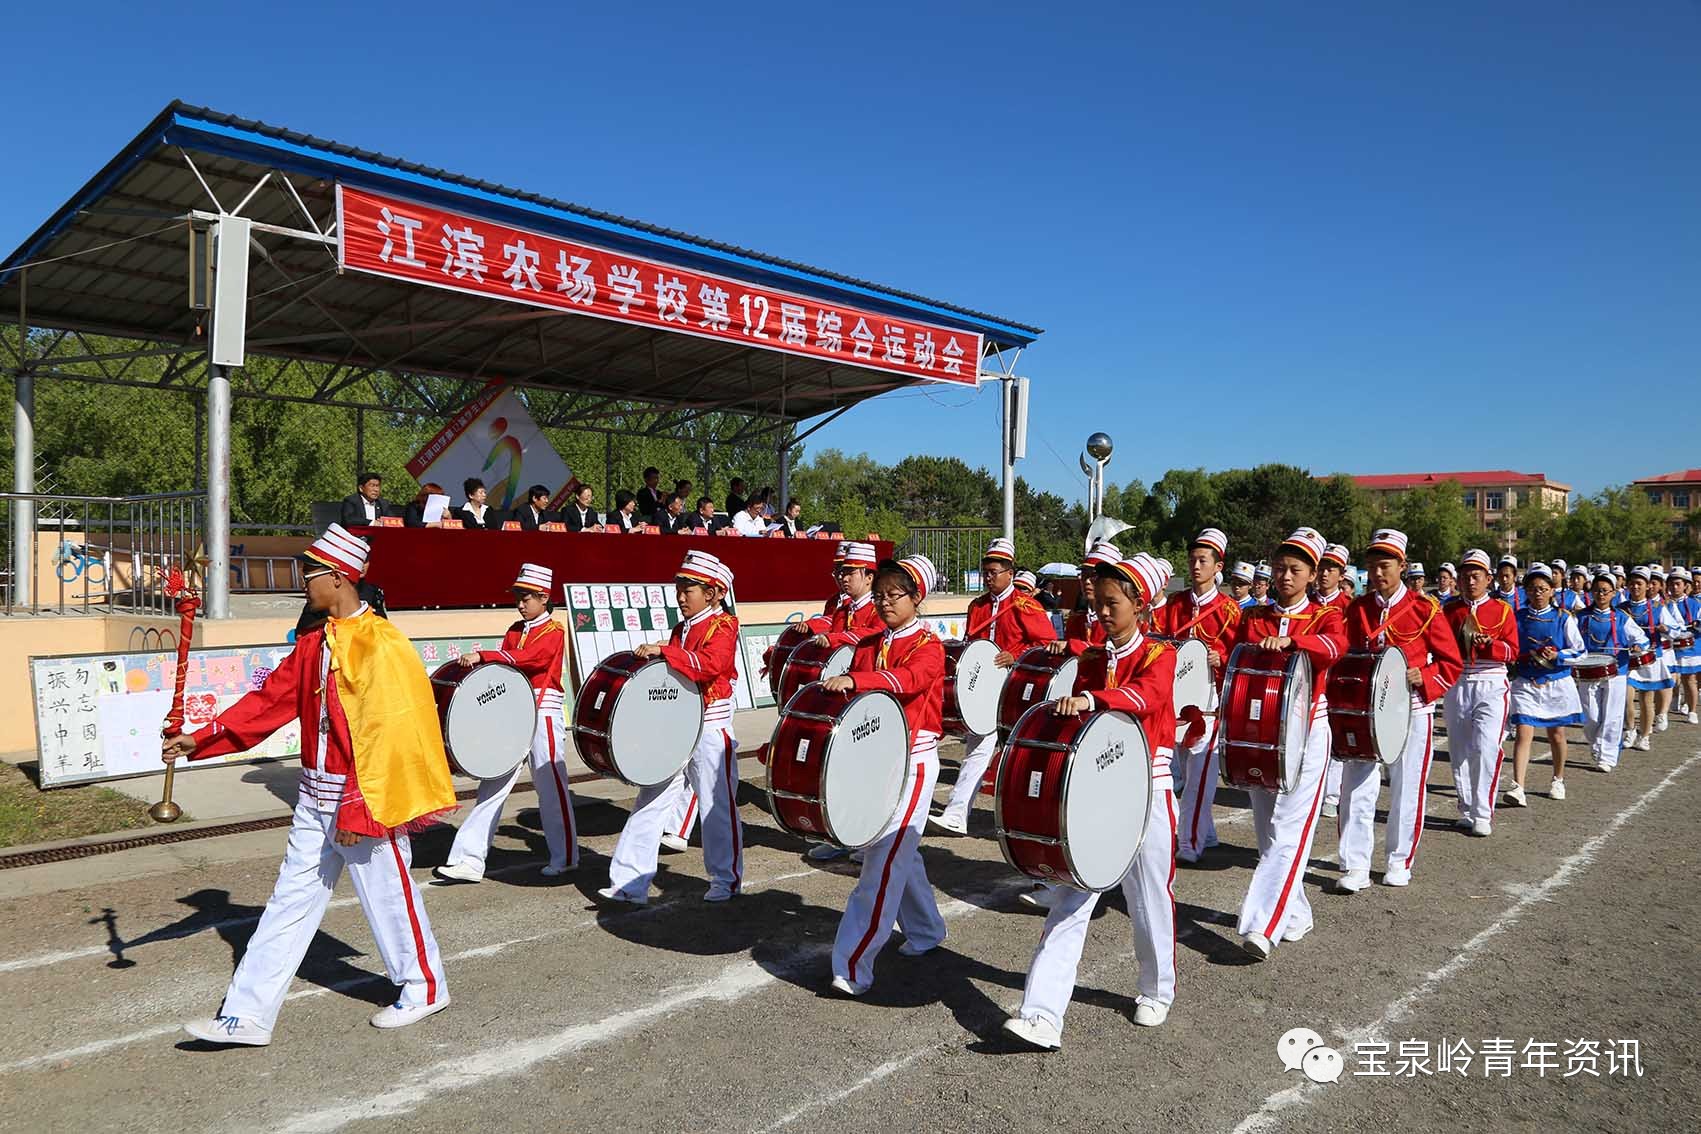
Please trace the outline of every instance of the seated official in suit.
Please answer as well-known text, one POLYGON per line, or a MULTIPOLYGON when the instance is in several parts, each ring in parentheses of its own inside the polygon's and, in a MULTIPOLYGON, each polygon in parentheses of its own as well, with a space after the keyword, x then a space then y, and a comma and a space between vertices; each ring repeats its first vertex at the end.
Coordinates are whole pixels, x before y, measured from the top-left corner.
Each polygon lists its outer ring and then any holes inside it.
POLYGON ((687 518, 686 523, 681 526, 680 531, 698 534, 712 534, 724 525, 718 520, 713 499, 707 496, 702 496, 698 500, 696 511, 687 518))
POLYGON ((636 495, 628 490, 620 490, 615 495, 614 508, 606 517, 605 524, 618 526, 623 533, 634 531, 641 526, 643 522, 638 513, 638 504, 636 495))
POLYGON ((652 466, 645 469, 643 475, 643 487, 636 493, 636 507, 637 515, 646 520, 665 507, 667 494, 659 488, 660 470, 652 466))
POLYGON ((443 487, 434 482, 428 482, 422 485, 414 500, 405 507, 403 513, 403 523, 405 527, 439 527, 440 521, 427 525, 424 520, 424 510, 429 496, 436 495, 445 495, 443 487))
POLYGON ((346 528, 361 526, 371 526, 378 519, 388 514, 389 504, 381 498, 381 479, 377 472, 360 472, 357 478, 357 492, 347 497, 341 502, 340 523, 346 528))
POLYGON ((517 506, 509 518, 518 522, 523 530, 536 530, 544 523, 561 522, 559 514, 549 510, 548 506, 551 498, 551 493, 547 486, 540 484, 534 484, 528 489, 526 502, 517 506))
POLYGON ((463 485, 466 501, 455 513, 455 517, 461 519, 465 528, 470 529, 499 528, 499 524, 496 512, 487 506, 488 491, 481 478, 468 478, 463 485))
POLYGON ((787 502, 781 522, 781 527, 787 538, 802 538, 806 533, 805 527, 801 522, 802 504, 794 499, 787 502))
POLYGON ((690 517, 684 513, 684 499, 676 494, 671 493, 665 498, 664 506, 653 514, 649 523, 659 529, 662 534, 673 534, 689 528, 690 517))
POLYGON ((591 506, 594 494, 592 488, 587 485, 580 485, 573 499, 562 512, 562 519, 568 531, 581 531, 598 527, 603 523, 602 518, 591 506))

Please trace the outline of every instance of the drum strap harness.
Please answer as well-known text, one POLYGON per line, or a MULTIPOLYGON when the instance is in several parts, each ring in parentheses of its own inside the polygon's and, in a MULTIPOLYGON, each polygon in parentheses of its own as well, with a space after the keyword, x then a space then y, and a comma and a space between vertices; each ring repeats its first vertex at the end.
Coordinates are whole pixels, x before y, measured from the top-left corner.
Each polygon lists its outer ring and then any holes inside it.
POLYGON ((1619 622, 1616 611, 1609 611, 1609 632, 1606 638, 1597 638, 1591 628, 1599 619, 1592 617, 1600 612, 1591 610, 1589 620, 1582 623, 1586 643, 1591 652, 1610 643, 1614 654, 1618 653, 1618 630, 1619 622))
MULTIPOLYGON (((900 661, 898 667, 906 666, 914 655, 930 638, 929 632, 924 628, 915 635, 916 641, 900 661)), ((885 635, 882 640, 877 657, 877 669, 886 670, 897 668, 888 664, 889 660, 888 653, 891 642, 891 635, 885 635)))
POLYGON ((1401 632, 1393 624, 1393 618, 1385 607, 1384 616, 1375 631, 1376 635, 1384 635, 1397 645, 1402 646, 1421 637, 1427 630, 1440 608, 1431 597, 1428 601, 1428 608, 1420 624, 1410 633, 1401 632))

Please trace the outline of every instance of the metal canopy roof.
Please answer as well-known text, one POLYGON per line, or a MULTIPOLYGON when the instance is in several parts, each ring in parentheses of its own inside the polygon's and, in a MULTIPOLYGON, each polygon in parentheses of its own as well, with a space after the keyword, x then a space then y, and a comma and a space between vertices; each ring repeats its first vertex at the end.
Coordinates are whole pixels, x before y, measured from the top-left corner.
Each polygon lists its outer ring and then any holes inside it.
POLYGON ((1024 347, 1042 332, 1037 328, 796 263, 201 108, 174 103, 0 265, 0 311, 18 310, 20 265, 27 265, 27 319, 31 326, 195 346, 201 316, 187 308, 187 214, 237 211, 257 222, 249 289, 248 344, 253 353, 479 381, 495 379, 654 406, 711 408, 798 421, 917 381, 904 376, 471 296, 356 273, 338 274, 333 246, 259 228, 330 231, 336 183, 394 193, 434 205, 831 301, 846 302, 985 335, 988 352, 1024 347))

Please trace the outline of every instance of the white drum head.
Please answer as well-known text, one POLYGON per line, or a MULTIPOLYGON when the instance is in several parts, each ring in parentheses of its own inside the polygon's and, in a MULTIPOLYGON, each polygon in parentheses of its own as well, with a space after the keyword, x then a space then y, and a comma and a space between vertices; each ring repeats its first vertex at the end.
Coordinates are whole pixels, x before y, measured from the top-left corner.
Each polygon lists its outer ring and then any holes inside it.
POLYGON ((1149 815, 1152 787, 1150 750, 1142 727, 1127 713, 1113 711, 1096 713, 1077 736, 1062 800, 1062 837, 1067 857, 1080 884, 1089 891, 1103 891, 1117 884, 1130 868, 1144 838, 1149 815))
POLYGON ((612 761, 623 780, 641 788, 669 781, 686 764, 703 728, 703 701, 697 686, 673 667, 658 659, 641 667, 614 695, 617 699, 608 724, 608 748, 612 761))
POLYGON ((1407 665, 1404 655, 1399 650, 1389 649, 1383 652, 1372 672, 1369 708, 1369 722, 1374 734, 1381 762, 1390 764, 1403 754, 1413 720, 1412 695, 1406 679, 1407 665))
POLYGON ((1195 639, 1188 639, 1176 643, 1176 663, 1174 689, 1174 708, 1178 717, 1185 709, 1194 708, 1206 713, 1212 709, 1211 703, 1215 689, 1209 666, 1209 652, 1204 643, 1195 639))
POLYGON ((470 776, 481 779, 492 779, 507 775, 529 751, 536 725, 536 699, 530 680, 516 668, 502 663, 485 663, 472 668, 455 687, 444 721, 444 741, 457 766, 470 776))
POLYGON ((828 678, 848 673, 854 656, 854 648, 850 646, 841 646, 834 649, 823 664, 819 679, 824 681, 828 678))
POLYGON ((1313 689, 1313 672, 1309 657, 1295 650, 1291 663, 1290 676, 1283 690, 1284 708, 1283 746, 1279 792, 1291 792, 1298 785, 1312 723, 1313 689))
POLYGON ((957 662, 955 687, 960 715, 965 727, 969 732, 981 735, 992 735, 997 729, 1000 700, 1009 671, 996 665, 995 661, 1000 651, 998 646, 989 639, 977 639, 967 643, 957 662))
POLYGON ((875 691, 856 695, 841 714, 828 740, 829 748, 822 767, 821 805, 829 835, 841 846, 855 850, 873 842, 899 809, 910 762, 907 721, 901 705, 891 694, 875 691))
POLYGON ((1048 684, 1046 698, 1049 702, 1072 695, 1078 667, 1078 659, 1070 657, 1060 665, 1048 684))

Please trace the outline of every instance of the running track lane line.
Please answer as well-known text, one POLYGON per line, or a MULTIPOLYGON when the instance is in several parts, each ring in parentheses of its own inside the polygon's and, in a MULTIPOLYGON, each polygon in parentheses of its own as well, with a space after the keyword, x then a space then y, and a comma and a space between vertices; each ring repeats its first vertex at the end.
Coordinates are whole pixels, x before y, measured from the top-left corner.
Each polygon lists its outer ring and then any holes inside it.
MULTIPOLYGON (((180 1020, 119 1036, 94 1041, 70 1048, 0 1064, 0 1074, 97 1055, 113 1049, 181 1032, 183 1024, 180 1020)), ((538 933, 468 948, 442 957, 444 964, 497 955, 516 946, 549 939, 596 926, 602 919, 591 917, 574 923, 538 933)), ((329 985, 295 990, 284 997, 287 1002, 344 992, 376 982, 389 980, 383 972, 349 978, 329 985)), ((635 919, 670 910, 687 900, 682 898, 653 903, 638 909, 613 911, 609 916, 625 919, 635 919)), ((809 869, 768 878, 746 890, 754 890, 782 882, 822 873, 819 869, 809 869)))
MULTIPOLYGON (((676 989, 651 1003, 535 1037, 501 1042, 438 1062, 411 1074, 395 1086, 364 1099, 342 1099, 322 1108, 302 1112, 273 1127, 282 1134, 329 1134, 353 1122, 405 1116, 445 1093, 464 1091, 490 1081, 520 1075, 535 1066, 600 1043, 615 1040, 694 1005, 709 1002, 738 1002, 779 982, 783 975, 796 978, 821 969, 832 949, 821 944, 798 951, 793 962, 774 972, 751 959, 730 963, 708 980, 676 989)), ((940 909, 948 922, 1000 907, 1024 887, 1007 883, 972 895, 973 901, 957 899, 940 909)))
MULTIPOLYGON (((1388 1005, 1378 1019, 1343 1034, 1342 1043, 1349 1048, 1383 1034, 1389 1026, 1409 1016, 1418 1003, 1429 996, 1473 962, 1477 953, 1487 944, 1515 927, 1529 911, 1568 885, 1590 867, 1601 848, 1672 786, 1678 778, 1701 762, 1701 751, 1697 751, 1611 820, 1606 828, 1583 844, 1548 877, 1530 889, 1499 918, 1468 941, 1449 961, 1426 975, 1423 980, 1388 1005)), ((1284 1113, 1306 1106, 1325 1086, 1306 1082, 1271 1093, 1257 1110, 1246 1116, 1233 1130, 1233 1134, 1258 1134, 1278 1127, 1284 1113)))

